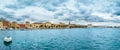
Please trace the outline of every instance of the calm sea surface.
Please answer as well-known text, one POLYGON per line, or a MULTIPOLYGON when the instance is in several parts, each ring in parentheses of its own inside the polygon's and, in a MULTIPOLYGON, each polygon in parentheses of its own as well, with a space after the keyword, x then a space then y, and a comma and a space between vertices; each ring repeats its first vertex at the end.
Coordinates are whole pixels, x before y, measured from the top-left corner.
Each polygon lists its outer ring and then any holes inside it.
POLYGON ((4 31, 0 31, 0 50, 120 50, 120 29, 118 28, 74 28, 72 29, 51 29, 35 30, 25 30, 23 31, 19 30, 15 30, 9 31, 11 30, 4 31), (8 45, 5 45, 3 42, 4 37, 10 35, 13 39, 12 43, 8 45))

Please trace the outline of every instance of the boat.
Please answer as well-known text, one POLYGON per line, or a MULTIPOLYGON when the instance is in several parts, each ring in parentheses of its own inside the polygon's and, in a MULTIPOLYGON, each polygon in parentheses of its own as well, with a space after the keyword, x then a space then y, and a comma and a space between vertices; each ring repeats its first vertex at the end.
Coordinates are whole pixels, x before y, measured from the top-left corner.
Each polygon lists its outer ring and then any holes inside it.
POLYGON ((8 36, 7 35, 4 39, 4 42, 9 43, 13 42, 12 41, 12 37, 8 36))

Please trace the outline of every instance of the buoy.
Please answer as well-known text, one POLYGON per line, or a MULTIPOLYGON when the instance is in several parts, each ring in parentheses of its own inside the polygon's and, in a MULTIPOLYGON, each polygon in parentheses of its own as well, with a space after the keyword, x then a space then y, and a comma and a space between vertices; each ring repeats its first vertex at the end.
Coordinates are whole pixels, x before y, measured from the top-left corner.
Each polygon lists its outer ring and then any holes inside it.
POLYGON ((4 42, 10 43, 11 41, 12 43, 12 37, 8 36, 4 38, 4 42))

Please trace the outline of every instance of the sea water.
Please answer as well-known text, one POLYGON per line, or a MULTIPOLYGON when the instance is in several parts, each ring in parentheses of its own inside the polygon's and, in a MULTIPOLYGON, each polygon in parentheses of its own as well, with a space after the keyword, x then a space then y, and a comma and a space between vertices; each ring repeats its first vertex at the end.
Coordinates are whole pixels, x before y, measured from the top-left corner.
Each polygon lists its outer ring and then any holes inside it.
POLYGON ((120 50, 120 29, 118 28, 74 28, 72 29, 48 29, 32 30, 4 30, 0 31, 0 50, 120 50), (4 44, 4 41, 3 40, 5 36, 11 36, 12 38, 12 43, 8 45, 4 44))

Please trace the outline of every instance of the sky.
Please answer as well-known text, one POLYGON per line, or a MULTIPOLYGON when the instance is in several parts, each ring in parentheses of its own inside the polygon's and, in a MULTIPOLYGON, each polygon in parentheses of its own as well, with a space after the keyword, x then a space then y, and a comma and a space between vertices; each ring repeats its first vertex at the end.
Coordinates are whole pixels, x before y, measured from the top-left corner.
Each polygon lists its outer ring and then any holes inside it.
POLYGON ((66 22, 70 21, 74 23, 78 23, 91 22, 95 22, 95 23, 99 22, 102 23, 100 22, 113 23, 120 23, 120 0, 0 0, 0 18, 3 18, 9 21, 13 21, 22 22, 26 21, 37 22, 44 22, 49 21, 55 23, 62 22, 66 22))

